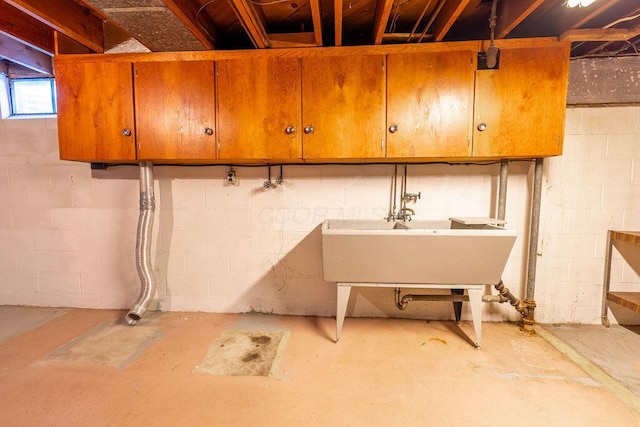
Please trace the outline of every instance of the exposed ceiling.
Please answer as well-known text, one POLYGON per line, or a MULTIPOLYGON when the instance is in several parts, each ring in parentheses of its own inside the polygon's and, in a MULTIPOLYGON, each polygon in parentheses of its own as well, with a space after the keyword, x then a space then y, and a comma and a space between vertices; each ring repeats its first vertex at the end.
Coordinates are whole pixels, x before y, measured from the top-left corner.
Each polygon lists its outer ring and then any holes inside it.
MULTIPOLYGON (((0 59, 0 71, 21 72, 17 64, 40 73, 51 73, 51 57, 53 53, 110 52, 125 50, 177 51, 183 50, 238 49, 387 44, 488 39, 491 35, 489 25, 493 0, 46 0, 0 0, 0 59)), ((551 36, 572 41, 572 57, 640 55, 640 0, 598 0, 586 7, 567 8, 565 0, 496 0, 495 39, 551 36)))

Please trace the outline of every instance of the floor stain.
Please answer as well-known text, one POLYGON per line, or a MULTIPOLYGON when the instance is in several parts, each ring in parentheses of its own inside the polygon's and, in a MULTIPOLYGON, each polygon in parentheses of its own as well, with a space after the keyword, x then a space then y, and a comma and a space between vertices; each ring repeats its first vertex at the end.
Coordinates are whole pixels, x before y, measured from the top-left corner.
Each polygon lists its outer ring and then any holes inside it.
POLYGON ((289 331, 256 331, 224 330, 210 346, 206 356, 200 364, 194 368, 194 372, 212 375, 235 376, 272 376, 276 372, 278 358, 284 347, 289 331))

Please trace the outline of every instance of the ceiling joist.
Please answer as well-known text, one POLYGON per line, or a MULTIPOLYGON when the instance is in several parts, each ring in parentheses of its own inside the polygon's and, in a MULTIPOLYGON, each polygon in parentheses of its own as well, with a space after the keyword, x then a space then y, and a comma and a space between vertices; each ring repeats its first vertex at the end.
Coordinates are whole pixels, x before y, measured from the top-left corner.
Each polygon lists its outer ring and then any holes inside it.
POLYGON ((264 28, 264 26, 251 2, 248 0, 230 0, 230 2, 236 15, 256 48, 266 48, 271 46, 268 36, 264 28))
POLYGON ((378 0, 376 7, 374 18, 373 29, 373 36, 374 44, 378 45, 382 43, 382 42, 394 2, 394 0, 378 0))
POLYGON ((0 0, 0 32, 20 40, 32 47, 53 55, 54 49, 54 32, 51 28, 16 8, 0 0))
POLYGON ((39 50, 33 48, 7 35, 0 34, 0 57, 37 72, 50 75, 53 74, 52 60, 51 56, 39 50))
POLYGON ((45 1, 33 0, 4 0, 8 3, 41 22, 86 46, 95 52, 103 52, 104 41, 103 34, 103 26, 102 19, 94 14, 92 10, 72 0, 49 0, 45 1))
POLYGON ((445 2, 441 10, 433 24, 433 29, 434 41, 438 42, 443 40, 447 33, 458 18, 462 13, 470 1, 471 0, 450 0, 445 2))
POLYGON ((162 0, 165 4, 177 17, 182 23, 203 45, 206 49, 214 49, 216 36, 213 22, 210 17, 199 5, 192 1, 188 0, 162 0))
POLYGON ((309 0, 311 11, 314 31, 316 46, 323 46, 322 35, 322 18, 319 0, 309 0))
POLYGON ((496 38, 499 39, 505 38, 510 32, 539 7, 545 0, 518 0, 520 1, 499 2, 498 15, 496 23, 496 38))
POLYGON ((343 8, 343 0, 334 0, 334 6, 335 40, 335 46, 342 46, 342 40, 343 8))

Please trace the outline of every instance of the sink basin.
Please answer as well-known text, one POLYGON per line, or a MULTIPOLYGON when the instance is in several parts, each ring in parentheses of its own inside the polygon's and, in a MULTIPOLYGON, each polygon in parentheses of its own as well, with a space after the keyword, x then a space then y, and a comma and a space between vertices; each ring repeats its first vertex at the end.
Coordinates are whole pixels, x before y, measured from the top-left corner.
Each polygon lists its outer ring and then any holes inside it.
POLYGON ((470 223, 446 220, 399 222, 388 222, 384 220, 326 220, 322 226, 323 266, 324 280, 347 283, 445 284, 497 284, 500 280, 505 266, 516 239, 516 231, 487 223, 469 221, 470 223))

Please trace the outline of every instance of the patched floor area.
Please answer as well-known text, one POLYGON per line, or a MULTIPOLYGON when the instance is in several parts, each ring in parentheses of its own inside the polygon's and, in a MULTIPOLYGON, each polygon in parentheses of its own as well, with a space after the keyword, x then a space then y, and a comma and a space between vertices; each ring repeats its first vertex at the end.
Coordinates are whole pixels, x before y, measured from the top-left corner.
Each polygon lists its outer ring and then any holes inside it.
POLYGON ((204 360, 193 371, 197 373, 216 375, 249 376, 270 376, 276 374, 279 359, 286 344, 287 332, 247 331, 233 331, 224 331, 211 345, 204 360))
POLYGON ((0 344, 25 333, 40 326, 57 317, 66 313, 68 310, 53 308, 41 308, 35 309, 26 307, 8 306, 0 306, 0 344))
POLYGON ((101 324, 93 328, 88 332, 66 344, 36 363, 41 364, 61 364, 91 366, 108 366, 120 368, 124 368, 143 353, 148 347, 161 338, 162 335, 158 327, 149 325, 142 322, 134 327, 127 325, 120 321, 109 321, 101 324))

